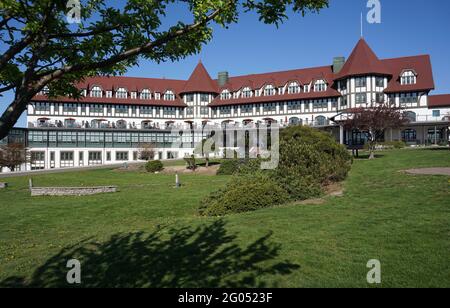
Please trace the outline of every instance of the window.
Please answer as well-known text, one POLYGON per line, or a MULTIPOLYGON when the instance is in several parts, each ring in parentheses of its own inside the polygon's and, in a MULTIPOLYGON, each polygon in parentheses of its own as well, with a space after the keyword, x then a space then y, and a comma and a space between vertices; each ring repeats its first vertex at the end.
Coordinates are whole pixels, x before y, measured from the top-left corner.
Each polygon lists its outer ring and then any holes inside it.
POLYGON ((326 84, 324 80, 319 80, 315 82, 314 87, 314 91, 317 92, 322 92, 326 91, 326 84))
POLYGON ((356 94, 355 99, 356 104, 365 104, 367 101, 367 96, 364 92, 363 94, 356 94))
POLYGON ((193 116, 194 112, 194 108, 192 107, 187 107, 186 110, 186 116, 193 116))
POLYGON ((247 87, 243 89, 242 92, 242 98, 248 98, 252 97, 252 90, 248 87, 247 87))
POLYGON ((326 101, 321 100, 319 101, 314 101, 313 104, 313 108, 316 109, 327 109, 328 107, 328 102, 326 101))
POLYGON ((106 152, 106 161, 111 161, 111 152, 106 152))
POLYGON ((347 81, 344 81, 340 82, 340 89, 344 91, 347 90, 347 81))
POLYGON ((152 115, 152 108, 151 108, 147 106, 144 106, 140 107, 140 114, 143 115, 152 115))
POLYGON ((116 92, 116 98, 122 99, 126 99, 127 97, 127 90, 124 88, 119 88, 116 92))
POLYGON ((128 161, 128 152, 116 152, 116 161, 128 161))
POLYGON ((360 78, 356 78, 355 81, 355 86, 358 87, 366 87, 366 77, 358 77, 360 78))
POLYGON ((376 103, 383 103, 384 101, 384 94, 382 93, 376 93, 376 99, 375 97, 376 103))
POLYGON ((74 165, 74 152, 60 152, 60 166, 61 168, 66 167, 73 167, 74 165))
POLYGON ((223 100, 227 100, 231 98, 231 93, 227 90, 223 90, 225 91, 222 91, 221 95, 221 99, 223 100))
POLYGON ((435 117, 440 117, 441 113, 440 114, 440 110, 433 110, 432 112, 432 116, 435 117))
POLYGON ((323 116, 318 116, 317 118, 316 116, 315 123, 318 126, 323 126, 327 125, 327 119, 323 116))
POLYGON ((287 105, 288 112, 289 111, 297 111, 301 109, 301 102, 299 101, 295 101, 293 102, 289 102, 287 105))
POLYGON ((35 111, 37 112, 41 112, 50 113, 50 104, 48 103, 36 103, 35 107, 35 111))
POLYGON ((382 77, 377 77, 376 80, 376 87, 384 87, 384 78, 382 77))
POLYGON ((101 165, 102 163, 102 152, 96 151, 94 152, 89 152, 88 155, 88 165, 101 165))
POLYGON ((40 170, 45 169, 45 152, 31 152, 31 158, 30 156, 31 162, 30 161, 31 166, 31 170, 40 170))
POLYGON ((300 93, 300 87, 298 83, 296 82, 291 82, 288 86, 288 94, 293 94, 300 93))
POLYGON ((275 95, 275 89, 273 85, 267 85, 264 89, 264 96, 271 96, 275 95))
POLYGON ((253 107, 250 105, 245 105, 241 106, 241 113, 243 113, 248 114, 253 112, 253 107))
POLYGON ((141 93, 140 94, 140 99, 144 100, 148 100, 151 99, 151 94, 150 90, 146 89, 143 89, 141 93))
POLYGON ((418 98, 417 94, 414 93, 412 94, 409 93, 401 97, 400 98, 400 106, 403 107, 413 107, 417 106, 418 102, 418 98))
POLYGON ((416 84, 417 80, 416 74, 411 70, 407 70, 409 71, 405 71, 401 76, 401 84, 404 85, 409 85, 416 84))
POLYGON ((186 102, 190 103, 194 101, 194 95, 192 94, 187 94, 186 96, 185 94, 186 102))
POLYGON ((173 92, 170 90, 169 90, 165 92, 164 96, 164 100, 172 101, 175 100, 175 96, 173 92))
POLYGON ((95 86, 91 89, 90 96, 93 97, 102 97, 102 90, 99 86, 95 86))
POLYGON ((289 125, 292 126, 300 125, 301 124, 301 120, 300 119, 296 117, 293 117, 289 119, 289 125))
POLYGON ((221 107, 220 110, 220 114, 223 115, 230 115, 231 113, 231 107, 229 106, 225 107, 221 107))
POLYGON ((201 94, 200 97, 200 102, 207 102, 205 103, 209 102, 209 95, 207 94, 201 94))
POLYGON ((403 131, 402 132, 402 140, 405 142, 415 142, 417 138, 417 135, 416 130, 412 129, 407 129, 403 131))
POLYGON ((209 115, 209 107, 204 107, 204 106, 200 108, 200 114, 205 116, 206 114, 206 116, 209 115))
POLYGON ((101 105, 96 104, 92 104, 91 106, 90 104, 89 111, 91 115, 103 115, 104 109, 103 111, 103 106, 101 105))
POLYGON ((163 114, 167 116, 175 116, 176 114, 176 109, 172 107, 165 107, 163 110, 163 114))
POLYGON ((409 111, 405 112, 404 113, 404 117, 407 119, 412 122, 416 122, 416 120, 417 116, 415 112, 409 111))
POLYGON ((42 89, 41 94, 44 95, 48 95, 50 91, 49 90, 48 86, 46 86, 42 89))
POLYGON ((106 91, 106 98, 112 98, 112 91, 106 91))
POLYGON ((309 91, 310 93, 310 85, 304 85, 304 92, 308 93, 309 91))
POLYGON ((128 106, 122 105, 117 105, 115 108, 116 115, 117 114, 121 114, 128 115, 128 106))
POLYGON ((75 104, 67 104, 67 103, 63 105, 63 112, 68 113, 76 113, 77 111, 77 105, 75 104))
POLYGON ((136 161, 138 160, 138 153, 139 152, 135 151, 133 153, 133 160, 136 161))
POLYGON ((346 96, 344 96, 342 97, 341 106, 347 106, 348 102, 348 97, 346 96))
POLYGON ((263 105, 263 112, 275 112, 276 110, 276 104, 274 103, 267 103, 263 105))

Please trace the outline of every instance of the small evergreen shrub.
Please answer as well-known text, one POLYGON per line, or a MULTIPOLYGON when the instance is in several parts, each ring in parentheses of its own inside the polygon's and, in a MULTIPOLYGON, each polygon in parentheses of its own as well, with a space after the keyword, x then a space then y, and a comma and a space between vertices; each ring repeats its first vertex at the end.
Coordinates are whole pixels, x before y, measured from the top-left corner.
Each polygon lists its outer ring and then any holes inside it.
POLYGON ((209 216, 221 216, 233 213, 238 213, 252 211, 285 203, 289 200, 289 195, 284 189, 280 187, 276 181, 266 174, 260 173, 235 176, 226 188, 213 193, 202 201, 199 211, 200 215, 209 216))
POLYGON ((162 171, 164 168, 162 162, 158 160, 154 160, 156 161, 150 161, 146 163, 145 168, 147 172, 149 172, 153 173, 162 171))

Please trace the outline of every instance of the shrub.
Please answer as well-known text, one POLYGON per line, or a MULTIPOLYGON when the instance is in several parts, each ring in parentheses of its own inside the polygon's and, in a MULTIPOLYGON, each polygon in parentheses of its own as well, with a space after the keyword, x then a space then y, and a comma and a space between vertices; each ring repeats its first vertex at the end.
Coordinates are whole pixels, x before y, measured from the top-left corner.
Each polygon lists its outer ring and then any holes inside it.
POLYGON ((163 166, 162 162, 158 160, 154 160, 156 161, 150 161, 146 163, 145 168, 147 172, 155 173, 156 172, 162 171, 164 167, 163 166))
POLYGON ((221 216, 232 213, 238 213, 251 211, 285 203, 289 200, 289 195, 284 189, 279 186, 277 182, 268 175, 259 172, 253 174, 234 176, 232 180, 226 188, 213 193, 208 197, 203 200, 199 210, 200 215, 211 216, 221 216))
POLYGON ((282 130, 280 137, 280 153, 278 169, 272 170, 260 170, 261 159, 247 160, 228 160, 223 162, 217 174, 234 174, 233 181, 228 187, 211 195, 203 201, 200 212, 205 215, 222 215, 254 210, 260 208, 279 204, 291 200, 303 200, 320 196, 322 192, 322 187, 330 182, 339 181, 345 179, 351 167, 352 158, 345 147, 337 143, 330 134, 307 127, 296 126, 282 130))
POLYGON ((195 171, 197 168, 196 159, 195 161, 195 157, 196 156, 192 155, 189 157, 185 157, 184 159, 186 163, 187 167, 187 169, 195 171))

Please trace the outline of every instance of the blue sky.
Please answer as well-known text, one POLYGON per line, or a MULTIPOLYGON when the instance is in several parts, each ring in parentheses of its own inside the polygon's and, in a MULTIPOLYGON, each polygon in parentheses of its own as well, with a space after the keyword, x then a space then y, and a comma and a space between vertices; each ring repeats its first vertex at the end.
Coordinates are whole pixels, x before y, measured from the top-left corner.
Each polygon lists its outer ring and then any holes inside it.
MULTIPOLYGON (((367 0, 330 0, 330 7, 317 14, 310 14, 305 17, 291 14, 289 20, 278 28, 260 23, 255 14, 241 14, 239 23, 232 25, 229 29, 215 28, 214 38, 202 51, 200 55, 194 55, 179 62, 158 64, 143 60, 138 67, 131 68, 126 75, 141 77, 162 77, 180 79, 187 79, 200 58, 214 79, 219 71, 227 70, 231 76, 326 65, 331 64, 334 56, 348 56, 360 37, 360 13, 367 14, 367 0)), ((380 58, 388 58, 424 54, 431 54, 436 89, 435 93, 450 93, 450 19, 448 15, 450 11, 450 0, 380 0, 382 7, 382 24, 369 24, 364 20, 364 37, 380 58)), ((0 98, 0 111, 4 110, 12 97, 12 92, 0 98)), ((22 117, 17 126, 25 126, 25 116, 22 117)), ((174 18, 180 12, 172 12, 168 19, 174 18)))

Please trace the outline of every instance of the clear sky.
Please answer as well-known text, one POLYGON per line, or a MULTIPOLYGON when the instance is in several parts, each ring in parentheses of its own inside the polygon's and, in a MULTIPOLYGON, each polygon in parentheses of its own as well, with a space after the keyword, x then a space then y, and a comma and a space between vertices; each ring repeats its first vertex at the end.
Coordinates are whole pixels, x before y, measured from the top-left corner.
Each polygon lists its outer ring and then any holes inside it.
MULTIPOLYGON (((232 25, 229 29, 215 28, 214 38, 202 51, 200 55, 196 55, 175 63, 165 63, 158 65, 148 61, 142 61, 138 67, 131 68, 126 76, 149 77, 162 77, 180 79, 187 79, 200 58, 214 79, 219 71, 228 71, 231 76, 319 66, 331 64, 334 56, 348 56, 360 37, 360 13, 364 12, 364 37, 380 58, 387 58, 426 54, 431 54, 436 89, 433 93, 450 93, 450 0, 380 0, 382 7, 381 24, 368 24, 365 19, 367 0, 330 0, 330 7, 317 14, 310 14, 303 18, 299 15, 290 15, 290 19, 278 28, 260 23, 255 14, 241 14, 239 23, 232 25)), ((0 110, 3 111, 12 97, 12 92, 0 98, 0 110)), ((25 116, 22 117, 17 126, 25 126, 25 116)), ((172 12, 169 19, 177 15, 177 12, 172 12)))

